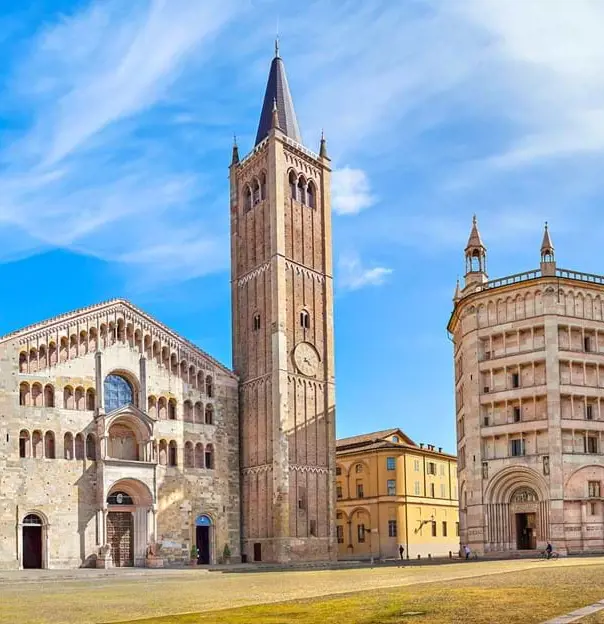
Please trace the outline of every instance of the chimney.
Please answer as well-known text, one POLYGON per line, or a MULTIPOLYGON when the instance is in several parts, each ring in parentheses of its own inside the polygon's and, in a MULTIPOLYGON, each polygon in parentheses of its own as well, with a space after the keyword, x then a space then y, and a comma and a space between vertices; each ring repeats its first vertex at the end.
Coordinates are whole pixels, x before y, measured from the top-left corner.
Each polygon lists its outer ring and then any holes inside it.
POLYGON ((420 443, 420 449, 423 449, 424 447, 424 443, 420 443))
POLYGON ((438 447, 438 452, 441 453, 442 453, 442 447, 438 447))

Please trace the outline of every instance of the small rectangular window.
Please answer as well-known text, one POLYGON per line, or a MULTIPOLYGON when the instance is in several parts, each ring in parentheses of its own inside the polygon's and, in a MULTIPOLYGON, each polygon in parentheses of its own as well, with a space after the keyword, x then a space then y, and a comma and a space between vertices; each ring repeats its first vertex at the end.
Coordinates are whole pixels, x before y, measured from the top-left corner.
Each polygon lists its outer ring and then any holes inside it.
POLYGON ((432 521, 431 523, 432 527, 432 536, 435 537, 437 536, 437 530, 436 521, 432 521))
POLYGON ((585 439, 585 453, 596 454, 598 453, 598 437, 590 435, 585 439))
POLYGON ((365 528, 364 524, 359 524, 361 525, 357 525, 357 540, 360 544, 365 542, 365 528))
POLYGON ((394 480, 388 480, 387 483, 387 490, 388 496, 395 496, 396 494, 396 481, 394 480))
POLYGON ((389 520, 388 523, 388 533, 389 537, 397 537, 397 521, 395 520, 389 520))
POLYGON ((419 472, 420 470, 420 461, 418 460, 414 460, 414 471, 419 472))
POLYGON ((593 405, 589 404, 586 407, 586 412, 585 412, 587 421, 588 420, 593 420, 593 405))
POLYGON ((430 494, 432 498, 435 498, 435 485, 436 484, 432 483, 430 485, 430 494))
POLYGON ((392 471, 390 470, 395 470, 396 466, 396 461, 395 457, 387 457, 387 470, 392 471))
POLYGON ((597 513, 597 504, 593 502, 591 502, 589 506, 590 506, 590 515, 596 515, 597 513))
POLYGON ((510 441, 510 452, 511 456, 524 456, 524 441, 520 439, 514 439, 510 441))
POLYGON ((584 351, 587 352, 591 352, 591 339, 589 336, 585 336, 584 339, 584 351))
POLYGON ((518 373, 513 373, 512 376, 512 387, 514 388, 518 388, 520 384, 520 380, 519 375, 518 373))
POLYGON ((443 537, 446 537, 447 535, 447 523, 448 522, 444 521, 442 523, 442 531, 443 537))
POLYGON ((361 464, 356 464, 355 468, 355 472, 358 473, 364 472, 363 471, 363 465, 361 464))
POLYGON ((459 522, 456 522, 455 525, 456 535, 458 538, 459 534, 459 522))
POLYGON ((341 485, 337 485, 336 487, 336 491, 337 499, 342 499, 343 497, 342 487, 341 485))
POLYGON ((600 482, 598 481, 589 481, 588 484, 588 496, 591 498, 599 498, 600 496, 600 482))
POLYGON ((418 496, 421 494, 420 483, 419 481, 415 481, 414 484, 414 493, 417 497, 418 496))
POLYGON ((316 520, 311 519, 309 523, 309 532, 311 536, 316 537, 317 535, 317 525, 316 520))
POLYGON ((514 407, 513 410, 513 419, 514 423, 516 423, 520 422, 521 418, 521 412, 520 407, 514 407))
POLYGON ((357 498, 364 498, 364 488, 363 483, 357 483, 356 488, 357 494, 357 498))
POLYGON ((344 527, 341 525, 337 525, 337 540, 339 544, 345 543, 344 542, 344 527))

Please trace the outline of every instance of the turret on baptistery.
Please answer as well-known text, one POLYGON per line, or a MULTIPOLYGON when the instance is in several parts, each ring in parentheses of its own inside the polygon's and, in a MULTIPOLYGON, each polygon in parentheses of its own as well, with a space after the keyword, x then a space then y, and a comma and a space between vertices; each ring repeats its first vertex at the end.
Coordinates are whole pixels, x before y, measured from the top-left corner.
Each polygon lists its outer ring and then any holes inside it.
POLYGON ((487 269, 486 268, 487 250, 482 241, 478 227, 476 215, 474 215, 471 232, 465 250, 466 267, 465 280, 465 288, 476 285, 482 284, 488 281, 487 269))
POLYGON ((556 272, 556 266, 554 253, 554 249, 549 232, 547 221, 545 224, 543 238, 541 248, 541 272, 543 276, 555 276, 556 272))

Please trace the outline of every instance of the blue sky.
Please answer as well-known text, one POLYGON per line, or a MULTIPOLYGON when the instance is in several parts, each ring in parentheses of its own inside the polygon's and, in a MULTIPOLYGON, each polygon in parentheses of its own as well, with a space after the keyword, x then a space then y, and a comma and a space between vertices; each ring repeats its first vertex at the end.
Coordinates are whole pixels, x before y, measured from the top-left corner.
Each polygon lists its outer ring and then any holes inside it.
POLYGON ((313 150, 324 127, 334 168, 334 234, 337 396, 339 436, 400 425, 413 439, 455 449, 450 341, 445 333, 456 278, 463 270, 463 251, 474 211, 488 250, 490 276, 495 277, 537 267, 543 222, 549 220, 559 266, 604 273, 601 259, 604 133, 604 45, 601 35, 604 5, 600 0, 539 0, 508 2, 497 0, 371 0, 318 0, 301 3, 282 0, 33 0, 27 3, 0 0, 0 232, 1 334, 74 308, 118 296, 126 297, 225 362, 230 364, 230 327, 227 169, 233 133, 237 134, 242 154, 252 147, 277 29, 304 141, 313 150))

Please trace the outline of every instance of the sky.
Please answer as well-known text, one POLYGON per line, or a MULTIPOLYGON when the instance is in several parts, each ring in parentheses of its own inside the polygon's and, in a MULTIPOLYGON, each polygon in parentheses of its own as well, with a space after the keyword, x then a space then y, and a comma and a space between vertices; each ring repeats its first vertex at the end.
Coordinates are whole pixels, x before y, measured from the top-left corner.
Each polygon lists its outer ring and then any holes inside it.
POLYGON ((228 174, 233 134, 237 135, 242 156, 252 148, 277 32, 304 143, 316 152, 324 128, 333 167, 333 210, 337 411, 338 437, 399 426, 414 440, 455 450, 451 343, 446 331, 456 279, 464 274, 463 252, 475 212, 487 251, 490 278, 537 268, 544 220, 549 222, 559 267, 604 274, 601 252, 604 148, 604 4, 599 0, 406 0, 307 0, 32 0, 26 3, 0 0, 0 334, 113 297, 125 297, 226 364, 231 363, 228 174))

